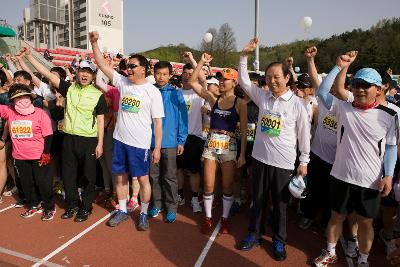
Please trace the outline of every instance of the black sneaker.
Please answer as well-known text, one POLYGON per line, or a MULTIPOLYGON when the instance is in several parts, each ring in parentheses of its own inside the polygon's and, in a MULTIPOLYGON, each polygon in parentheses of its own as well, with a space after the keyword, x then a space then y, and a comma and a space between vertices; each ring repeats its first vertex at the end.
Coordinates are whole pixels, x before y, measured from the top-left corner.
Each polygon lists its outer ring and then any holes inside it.
POLYGON ((18 199, 16 203, 14 204, 14 208, 20 208, 24 207, 25 203, 25 200, 21 199, 18 199))
POLYGON ((77 207, 73 208, 70 208, 66 210, 64 214, 62 214, 61 218, 64 219, 69 219, 75 216, 78 212, 79 208, 77 207))
POLYGON ((76 222, 82 222, 86 221, 91 213, 91 211, 89 211, 83 208, 81 208, 76 215, 75 219, 73 220, 76 222))
POLYGON ((41 218, 42 221, 48 221, 53 219, 56 212, 56 208, 55 208, 51 210, 44 210, 42 215, 41 218))

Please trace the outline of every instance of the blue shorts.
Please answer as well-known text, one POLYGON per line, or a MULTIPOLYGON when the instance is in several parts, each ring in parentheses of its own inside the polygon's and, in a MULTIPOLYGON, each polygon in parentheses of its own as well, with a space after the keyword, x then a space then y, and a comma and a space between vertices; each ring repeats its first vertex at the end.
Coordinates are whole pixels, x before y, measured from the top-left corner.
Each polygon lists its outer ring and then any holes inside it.
POLYGON ((133 177, 137 177, 144 176, 149 174, 150 158, 150 153, 149 149, 144 149, 131 146, 123 143, 113 138, 112 168, 112 174, 118 174, 129 173, 133 177))

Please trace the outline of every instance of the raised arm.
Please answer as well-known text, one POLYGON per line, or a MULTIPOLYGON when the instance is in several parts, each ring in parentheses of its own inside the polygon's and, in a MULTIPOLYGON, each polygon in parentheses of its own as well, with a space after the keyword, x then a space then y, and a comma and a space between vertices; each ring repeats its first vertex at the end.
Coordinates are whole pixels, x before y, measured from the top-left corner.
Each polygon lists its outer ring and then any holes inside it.
POLYGON ((66 72, 67 77, 69 77, 71 83, 72 81, 73 83, 74 78, 71 72, 70 71, 68 63, 67 65, 66 63, 63 67, 66 72))
POLYGON ((297 82, 297 76, 295 72, 293 67, 294 61, 293 57, 287 57, 285 61, 289 68, 289 70, 293 78, 293 81, 296 82, 297 82))
POLYGON ((0 64, 0 70, 2 70, 5 74, 8 82, 12 82, 13 78, 9 72, 4 66, 1 62, 0 64))
POLYGON ((35 69, 49 80, 54 87, 59 88, 60 82, 60 78, 56 75, 52 73, 44 66, 40 63, 33 57, 31 53, 30 48, 26 47, 22 47, 23 51, 27 60, 32 64, 35 69))
POLYGON ((197 63, 193 56, 194 55, 190 52, 184 52, 183 56, 184 60, 191 64, 193 68, 196 68, 197 67, 197 63))
POLYGON ((207 91, 205 84, 203 85, 200 84, 199 80, 203 80, 205 79, 204 74, 202 71, 202 67, 203 67, 205 63, 210 63, 213 58, 209 55, 205 53, 201 56, 201 58, 192 75, 189 80, 189 84, 192 88, 196 94, 197 94, 208 102, 212 105, 215 103, 216 99, 209 91, 207 91))
MULTIPOLYGON (((338 57, 336 61, 336 65, 341 69, 347 68, 346 69, 346 74, 347 72, 349 67, 352 62, 356 59, 358 52, 359 51, 350 51, 343 55, 339 57, 338 57)), ((346 76, 345 74, 342 78, 341 76, 341 81, 339 81, 344 83, 338 84, 336 80, 334 87, 333 86, 333 91, 336 97, 344 101, 347 101, 349 96, 349 92, 345 87, 345 82, 346 76)))
POLYGON ((311 81, 314 89, 319 87, 321 82, 320 81, 318 78, 318 74, 314 59, 317 53, 317 49, 315 46, 309 48, 305 51, 305 55, 307 59, 308 73, 311 79, 311 81))
POLYGON ((259 88, 254 84, 250 80, 247 68, 247 60, 248 56, 252 54, 256 48, 259 42, 258 38, 256 37, 250 40, 250 41, 245 47, 242 51, 240 58, 240 62, 238 70, 238 80, 239 84, 241 87, 252 100, 257 104, 258 102, 258 93, 264 89, 259 88))
POLYGON ((5 59, 6 59, 9 70, 14 74, 17 70, 13 62, 12 57, 10 53, 8 53, 5 55, 5 59))
POLYGON ((94 31, 89 33, 89 39, 91 43, 95 61, 100 70, 111 80, 113 80, 114 70, 107 62, 104 58, 102 53, 100 50, 98 42, 99 36, 98 32, 94 31))
POLYGON ((25 54, 23 53, 21 53, 21 55, 16 57, 18 60, 22 69, 23 70, 27 72, 32 76, 32 80, 35 86, 39 88, 41 83, 41 80, 35 75, 33 73, 27 65, 24 60, 25 54))
POLYGON ((100 69, 97 71, 96 80, 96 86, 101 90, 104 92, 107 92, 108 90, 107 84, 105 83, 103 79, 104 75, 104 74, 100 69))

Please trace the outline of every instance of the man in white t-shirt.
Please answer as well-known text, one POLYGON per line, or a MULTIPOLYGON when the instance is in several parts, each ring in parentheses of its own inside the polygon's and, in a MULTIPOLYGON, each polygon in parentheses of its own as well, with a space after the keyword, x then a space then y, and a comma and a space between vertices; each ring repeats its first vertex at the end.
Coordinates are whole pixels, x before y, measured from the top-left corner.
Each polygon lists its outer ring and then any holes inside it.
POLYGON ((113 152, 112 173, 116 175, 116 190, 118 198, 119 208, 112 218, 109 220, 108 225, 112 227, 116 226, 129 218, 127 211, 127 197, 129 193, 128 186, 128 174, 133 177, 137 177, 140 184, 141 211, 138 224, 138 229, 143 231, 148 230, 149 226, 147 213, 151 194, 151 188, 148 175, 150 163, 150 150, 152 135, 151 124, 153 121, 154 127, 155 143, 153 152, 151 156, 153 163, 158 163, 160 159, 160 155, 162 135, 162 119, 164 116, 164 110, 162 98, 158 89, 146 81, 146 76, 149 68, 149 64, 146 58, 140 55, 136 55, 130 56, 127 64, 128 78, 119 74, 111 67, 107 63, 104 59, 98 45, 99 34, 96 32, 90 32, 89 38, 92 45, 94 57, 99 67, 106 76, 112 81, 114 86, 120 90, 120 99, 121 103, 113 136, 114 140, 113 147, 113 152))
MULTIPOLYGON (((337 148, 335 160, 331 171, 329 200, 332 212, 327 231, 327 249, 322 251, 321 255, 314 260, 314 266, 320 267, 335 263, 337 259, 335 247, 342 231, 342 224, 348 214, 356 212, 356 220, 359 226, 358 233, 359 251, 358 266, 368 266, 368 256, 373 242, 374 234, 372 222, 379 212, 381 196, 387 196, 392 188, 392 180, 397 154, 398 132, 397 115, 395 111, 377 103, 377 97, 381 94, 382 79, 376 70, 369 68, 363 68, 356 73, 351 83, 354 99, 352 103, 341 101, 329 94, 327 88, 320 88, 318 95, 325 106, 333 112, 337 119, 337 148)), ((347 71, 357 54, 355 50, 339 57, 341 69, 335 81, 335 92, 343 91, 347 71)))
POLYGON ((189 177, 190 187, 192 192, 191 205, 194 213, 202 212, 202 208, 199 203, 198 192, 200 185, 200 181, 201 159, 204 145, 204 141, 202 137, 202 119, 201 108, 204 102, 204 100, 196 94, 190 86, 188 82, 193 72, 193 69, 197 64, 192 55, 191 52, 186 52, 184 55, 191 63, 184 65, 182 75, 182 83, 183 87, 181 91, 185 100, 188 114, 188 136, 185 144, 185 148, 183 154, 177 158, 178 172, 178 179, 180 180, 178 192, 181 206, 184 204, 183 187, 185 174, 189 177))

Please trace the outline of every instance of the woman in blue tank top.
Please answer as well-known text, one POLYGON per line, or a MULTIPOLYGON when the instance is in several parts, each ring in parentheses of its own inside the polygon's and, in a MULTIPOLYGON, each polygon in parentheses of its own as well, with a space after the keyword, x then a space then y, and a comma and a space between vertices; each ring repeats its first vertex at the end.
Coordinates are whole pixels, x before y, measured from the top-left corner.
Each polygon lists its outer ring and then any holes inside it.
POLYGON ((223 209, 220 233, 223 234, 229 233, 229 224, 228 220, 229 212, 233 202, 233 180, 236 169, 244 165, 247 140, 246 134, 247 128, 247 107, 245 102, 234 95, 234 89, 237 84, 237 71, 232 69, 224 69, 222 72, 222 78, 220 81, 220 96, 216 97, 207 90, 206 78, 202 68, 205 63, 209 63, 213 58, 207 54, 203 54, 189 82, 195 92, 201 97, 208 101, 212 108, 210 114, 211 119, 210 124, 210 130, 207 138, 202 156, 204 160, 204 195, 203 195, 206 218, 202 228, 203 233, 207 234, 212 231, 213 222, 211 213, 216 170, 219 162, 222 173, 223 209), (236 163, 237 147, 235 136, 235 130, 238 122, 240 122, 241 142, 241 153, 236 163))

